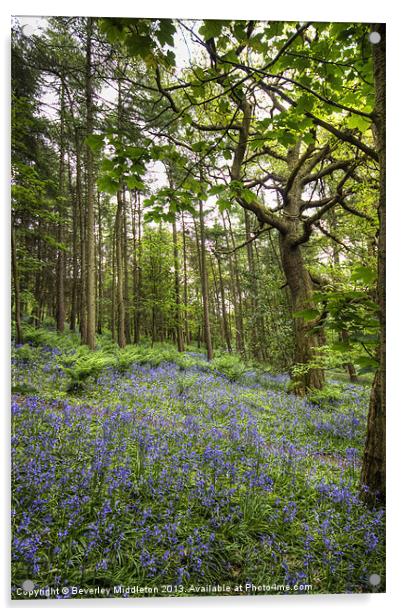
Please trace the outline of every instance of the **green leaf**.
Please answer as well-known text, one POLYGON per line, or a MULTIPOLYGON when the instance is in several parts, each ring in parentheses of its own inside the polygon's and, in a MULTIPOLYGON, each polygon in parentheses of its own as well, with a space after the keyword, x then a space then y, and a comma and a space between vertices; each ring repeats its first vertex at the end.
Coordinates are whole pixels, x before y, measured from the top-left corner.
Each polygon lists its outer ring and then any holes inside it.
POLYGON ((340 341, 332 343, 332 349, 335 351, 346 352, 351 350, 351 345, 347 342, 340 341))
POLYGON ((162 47, 166 44, 172 47, 174 46, 174 36, 176 29, 171 19, 161 19, 159 23, 159 29, 155 33, 155 35, 162 47))
POLYGON ((145 190, 145 186, 142 180, 139 178, 135 176, 130 176, 125 179, 126 184, 128 189, 133 190, 145 190))
POLYGON ((319 310, 313 309, 306 309, 299 311, 293 312, 293 316, 297 318, 302 318, 307 321, 311 321, 317 318, 320 314, 319 310))
POLYGON ((353 129, 357 129, 361 132, 363 133, 367 131, 371 126, 371 122, 369 119, 362 116, 355 114, 353 114, 348 118, 347 123, 348 128, 353 129))
POLYGON ((203 141, 200 141, 193 144, 192 145, 192 150, 199 153, 204 151, 208 149, 209 145, 207 142, 203 141))
POLYGON ((226 186, 222 184, 217 184, 219 185, 211 186, 209 190, 209 195, 211 196, 215 195, 220 194, 226 190, 226 186))
POLYGON ((115 169, 116 163, 114 160, 108 159, 103 159, 101 165, 101 171, 106 172, 113 172, 115 169))
POLYGON ((99 191, 114 195, 118 192, 119 188, 119 182, 109 176, 105 175, 98 179, 97 183, 99 191))
POLYGON ((377 276, 376 271, 369 267, 363 266, 355 267, 351 276, 351 281, 360 281, 365 284, 369 284, 375 281, 377 276))
POLYGON ((102 148, 104 145, 104 135, 96 134, 91 134, 93 135, 88 135, 85 140, 87 145, 96 153, 100 152, 102 148))
POLYGON ((297 109, 301 111, 303 113, 312 110, 314 106, 315 100, 313 96, 313 95, 304 94, 298 99, 297 104, 297 109))
POLYGON ((214 38, 219 36, 224 26, 229 24, 229 21, 219 20, 205 20, 203 26, 200 27, 199 32, 204 38, 205 40, 209 40, 210 38, 214 38))
POLYGON ((217 201, 218 208, 221 214, 223 211, 228 210, 232 207, 232 202, 224 198, 219 198, 217 201))
POLYGON ((153 49, 153 41, 149 35, 142 35, 130 34, 126 39, 126 44, 128 52, 133 56, 139 56, 145 59, 152 53, 153 49))

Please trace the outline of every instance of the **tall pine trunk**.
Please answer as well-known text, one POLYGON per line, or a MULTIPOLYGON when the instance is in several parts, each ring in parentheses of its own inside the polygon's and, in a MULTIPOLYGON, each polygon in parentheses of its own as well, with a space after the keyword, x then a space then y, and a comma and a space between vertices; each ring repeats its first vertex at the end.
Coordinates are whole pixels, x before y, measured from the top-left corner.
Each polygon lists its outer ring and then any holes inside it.
MULTIPOLYGON (((86 343, 91 350, 95 349, 96 343, 96 337, 95 333, 96 325, 95 270, 95 248, 94 225, 94 163, 91 149, 88 144, 86 148, 87 168, 87 206, 86 229, 86 310, 87 317, 86 322, 86 343)), ((91 135, 94 129, 93 106, 92 42, 93 28, 92 18, 88 17, 87 22, 86 61, 85 83, 86 89, 86 115, 87 125, 86 127, 87 135, 91 135)))
POLYGON ((19 277, 17 255, 16 251, 16 247, 15 228, 12 221, 11 234, 11 241, 12 263, 12 272, 14 287, 14 313, 16 333, 15 340, 16 344, 21 344, 23 340, 21 324, 21 315, 20 292, 19 277))
POLYGON ((103 265, 102 252, 102 213, 101 204, 100 193, 98 193, 98 299, 97 322, 97 333, 102 335, 103 315, 103 280, 102 269, 103 265))
POLYGON ((69 192, 72 205, 72 270, 71 306, 70 319, 70 330, 75 331, 77 315, 77 298, 78 276, 78 222, 77 191, 74 191, 72 177, 71 162, 69 157, 68 166, 69 192))
POLYGON ((122 348, 126 346, 125 327, 125 316, 124 293, 124 272, 123 261, 122 238, 123 216, 124 206, 123 201, 122 192, 120 189, 117 194, 117 207, 115 225, 116 266, 117 290, 117 317, 118 345, 122 348))
POLYGON ((59 155, 58 210, 58 218, 57 237, 58 243, 56 273, 56 326, 58 332, 64 332, 65 312, 64 284, 65 270, 65 256, 63 247, 60 245, 63 243, 64 235, 63 231, 64 223, 63 219, 64 213, 65 166, 64 119, 65 112, 64 91, 64 85, 61 81, 60 90, 60 150, 59 155))

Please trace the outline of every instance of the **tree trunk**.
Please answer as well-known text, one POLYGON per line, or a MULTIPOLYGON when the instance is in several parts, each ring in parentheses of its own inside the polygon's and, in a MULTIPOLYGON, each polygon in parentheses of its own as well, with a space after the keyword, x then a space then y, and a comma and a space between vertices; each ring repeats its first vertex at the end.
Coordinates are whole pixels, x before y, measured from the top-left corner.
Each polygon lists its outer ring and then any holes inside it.
POLYGON ((213 359, 213 353, 210 326, 209 308, 208 289, 208 276, 206 264, 205 232, 203 205, 200 199, 199 204, 200 232, 200 253, 201 275, 201 281, 203 305, 203 313, 204 329, 205 341, 207 349, 207 358, 209 362, 213 359))
POLYGON ((190 342, 189 330, 188 317, 188 285, 187 262, 187 246, 186 231, 184 217, 184 213, 182 211, 182 238, 183 272, 183 278, 184 276, 183 285, 184 314, 184 334, 186 343, 189 344, 190 342))
MULTIPOLYGON (((95 280, 95 249, 94 226, 94 171, 93 154, 88 144, 86 148, 87 162, 87 196, 86 245, 87 249, 86 254, 86 267, 87 271, 86 284, 86 307, 87 311, 86 328, 86 343, 91 350, 95 349, 96 343, 96 337, 95 333, 96 325, 95 280)), ((92 135, 94 126, 93 115, 93 98, 92 51, 92 40, 93 29, 92 18, 88 17, 87 22, 86 63, 85 83, 86 87, 86 101, 87 125, 86 127, 87 135, 92 135)))
POLYGON ((142 304, 142 245, 141 222, 141 202, 139 193, 137 193, 137 213, 138 211, 137 220, 137 282, 135 302, 135 313, 136 317, 135 324, 135 342, 139 344, 141 336, 141 326, 142 304))
POLYGON ((12 260, 12 271, 14 286, 14 315, 15 319, 16 335, 15 340, 16 344, 21 344, 23 340, 21 324, 21 316, 20 295, 19 278, 16 248, 15 229, 12 221, 11 236, 12 260))
POLYGON ((246 248, 247 252, 248 274, 249 278, 250 300, 249 317, 251 340, 251 349, 253 357, 257 360, 261 360, 261 355, 259 345, 259 337, 257 331, 259 322, 258 313, 258 295, 257 280, 254 261, 252 244, 250 241, 251 237, 249 212, 244 209, 245 229, 246 242, 248 241, 246 248))
MULTIPOLYGON (((353 384, 358 382, 358 378, 355 367, 353 363, 349 361, 349 362, 345 363, 344 365, 344 369, 348 372, 350 380, 353 384)), ((342 329, 339 335, 340 340, 345 343, 347 343, 349 339, 349 335, 347 331, 348 330, 342 329)))
POLYGON ((128 250, 127 227, 127 205, 125 188, 123 188, 122 197, 123 195, 122 238, 123 261, 124 275, 124 296, 125 318, 125 339, 127 344, 131 344, 130 318, 129 316, 130 312, 129 307, 129 287, 128 264, 128 250))
MULTIPOLYGON (((293 388, 295 394, 303 396, 311 389, 322 389, 324 382, 324 372, 322 368, 316 367, 308 367, 309 363, 318 359, 316 348, 320 345, 317 334, 312 331, 311 325, 303 318, 295 317, 295 348, 294 359, 295 367, 300 367, 302 373, 293 378, 294 383, 293 388), (302 365, 305 365, 304 371, 302 365)), ((292 312, 315 308, 312 300, 313 286, 310 276, 304 265, 303 258, 300 247, 291 244, 287 235, 280 235, 280 241, 282 265, 290 291, 292 312)))
POLYGON ((178 351, 183 353, 184 349, 183 332, 182 326, 180 286, 179 271, 178 241, 177 238, 177 233, 176 218, 174 218, 172 225, 173 238, 174 266, 175 290, 176 323, 176 335, 178 351))
POLYGON ((227 349, 228 353, 232 353, 231 335, 230 330, 226 306, 225 290, 223 281, 221 261, 219 257, 217 258, 218 268, 219 285, 221 298, 222 315, 224 335, 227 349))
POLYGON ((65 265, 65 260, 64 249, 59 245, 63 243, 64 236, 63 229, 64 223, 63 219, 64 213, 64 188, 65 184, 64 179, 64 175, 65 163, 64 158, 65 154, 64 133, 64 113, 65 109, 64 96, 64 85, 62 81, 60 88, 60 147, 59 158, 58 215, 57 239, 59 244, 57 252, 56 287, 56 325, 58 333, 64 331, 65 312, 64 289, 65 265))
MULTIPOLYGON (((37 270, 35 277, 35 289, 34 294, 36 302, 34 319, 35 327, 39 327, 41 322, 41 314, 43 301, 42 284, 42 274, 41 270, 37 270)), ((42 254, 42 245, 41 238, 38 238, 37 247, 37 256, 38 262, 41 262, 42 254)))
POLYGON ((112 340, 115 341, 116 304, 116 264, 115 253, 116 255, 115 226, 112 232, 112 251, 111 249, 112 255, 112 274, 111 297, 111 318, 110 325, 112 340))
POLYGON ((122 231, 123 203, 122 192, 120 189, 117 194, 117 205, 115 225, 116 264, 117 290, 117 317, 118 345, 122 348, 126 346, 125 329, 125 317, 124 294, 124 276, 123 265, 122 242, 122 231))
POLYGON ((79 299, 79 321, 81 338, 81 342, 85 345, 87 336, 86 331, 87 318, 86 317, 86 224, 86 220, 82 186, 81 155, 81 146, 78 129, 76 129, 75 134, 76 162, 76 194, 79 222, 79 242, 80 264, 80 276, 79 299))
POLYGON ((380 341, 378 353, 379 365, 372 386, 368 417, 367 432, 361 477, 362 496, 369 505, 376 502, 385 503, 386 488, 385 481, 386 453, 386 307, 385 293, 386 289, 386 274, 385 270, 386 260, 386 177, 385 120, 386 109, 385 98, 385 77, 386 73, 385 58, 385 24, 379 24, 373 28, 381 34, 381 42, 373 45, 375 99, 374 133, 375 143, 379 158, 380 174, 380 188, 378 209, 379 223, 377 277, 377 299, 379 307, 380 335, 380 341))
MULTIPOLYGON (((234 263, 231 253, 229 256, 229 265, 231 292, 235 314, 236 334, 236 351, 242 355, 245 355, 244 338, 243 315, 241 289, 237 256, 234 252, 234 263)), ((225 218, 222 213, 222 218, 225 234, 226 246, 226 250, 229 250, 229 241, 225 218)), ((230 232, 232 243, 232 250, 235 246, 229 214, 227 214, 228 221, 230 228, 230 232)))
POLYGON ((73 188, 71 166, 71 162, 69 157, 69 167, 68 171, 69 179, 69 191, 72 204, 72 244, 73 242, 72 259, 73 264, 72 275, 71 301, 70 324, 70 331, 75 331, 77 315, 77 300, 78 266, 78 223, 77 190, 75 192, 73 188))
POLYGON ((97 322, 97 333, 102 335, 103 313, 103 287, 102 264, 102 217, 101 204, 100 193, 98 193, 98 299, 97 322))

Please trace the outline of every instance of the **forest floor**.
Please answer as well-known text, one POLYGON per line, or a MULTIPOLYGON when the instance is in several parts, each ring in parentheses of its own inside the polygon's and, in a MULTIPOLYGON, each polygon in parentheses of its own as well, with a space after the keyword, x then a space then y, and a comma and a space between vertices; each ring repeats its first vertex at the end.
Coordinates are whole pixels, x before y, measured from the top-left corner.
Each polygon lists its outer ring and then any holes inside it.
POLYGON ((161 347, 139 351, 134 346, 119 354, 109 342, 89 359, 89 352, 75 348, 76 338, 67 336, 39 339, 13 350, 12 447, 13 504, 12 515, 12 591, 14 599, 24 580, 32 580, 38 589, 67 587, 65 598, 77 596, 72 587, 86 589, 97 586, 111 590, 109 596, 231 594, 383 592, 385 588, 384 510, 364 507, 358 496, 359 473, 366 427, 369 387, 344 383, 334 387, 334 395, 321 400, 300 399, 286 392, 287 375, 274 375, 258 370, 240 370, 225 357, 211 366, 195 351, 178 358, 174 350, 161 347), (372 574, 378 574, 382 581, 374 587, 369 581, 372 574))

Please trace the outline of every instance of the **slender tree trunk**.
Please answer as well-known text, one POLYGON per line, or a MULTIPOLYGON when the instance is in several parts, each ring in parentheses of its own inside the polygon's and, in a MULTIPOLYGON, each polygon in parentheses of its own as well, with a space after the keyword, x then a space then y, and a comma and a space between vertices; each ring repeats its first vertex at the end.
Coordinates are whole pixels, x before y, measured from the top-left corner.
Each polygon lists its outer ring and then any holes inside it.
POLYGON ((98 300, 97 323, 97 330, 98 334, 102 334, 103 316, 103 280, 102 269, 103 265, 102 252, 102 214, 100 193, 98 191, 98 300))
POLYGON ((122 246, 122 220, 124 208, 123 201, 122 192, 120 189, 117 194, 117 207, 115 225, 116 262, 117 288, 117 318, 118 340, 118 345, 122 348, 126 346, 125 329, 125 317, 124 294, 124 278, 122 246))
POLYGON ((186 231, 184 218, 184 214, 182 211, 182 247, 183 269, 183 274, 184 278, 183 282, 184 318, 184 334, 186 343, 189 344, 190 342, 189 330, 188 317, 188 284, 187 261, 187 244, 186 231))
POLYGON ((216 340, 218 340, 218 345, 222 345, 225 340, 225 336, 223 322, 221 316, 220 293, 218 281, 213 260, 209 254, 209 267, 207 262, 207 269, 212 273, 213 291, 210 296, 210 302, 211 312, 213 316, 211 329, 212 347, 216 346, 216 340), (214 325, 216 322, 219 326, 220 335, 215 335, 215 329, 214 325))
POLYGON ((71 163, 69 157, 69 168, 68 172, 69 180, 69 192, 72 204, 72 241, 73 245, 72 256, 72 277, 71 300, 70 325, 70 330, 75 331, 77 315, 77 294, 78 272, 78 223, 77 190, 74 193, 72 178, 71 163))
POLYGON ((221 298, 222 316, 224 334, 226 346, 229 353, 232 353, 232 348, 230 328, 229 323, 226 306, 225 290, 224 285, 222 273, 221 259, 218 256, 217 260, 220 294, 221 298))
POLYGON ((203 305, 203 315, 205 339, 207 350, 207 358, 209 362, 213 359, 213 353, 211 335, 209 309, 208 286, 208 276, 206 264, 205 230, 204 219, 203 204, 200 199, 199 204, 200 234, 200 253, 201 275, 201 282, 203 305))
POLYGON ((64 213, 65 183, 64 179, 65 171, 65 166, 64 119, 65 112, 64 91, 64 85, 62 81, 60 88, 60 149, 59 158, 58 215, 57 239, 59 244, 57 255, 56 286, 56 324, 58 332, 64 332, 65 312, 64 283, 65 273, 65 258, 64 249, 59 245, 63 243, 64 235, 63 231, 64 223, 63 219, 64 213))
POLYGON ((110 325, 111 331, 112 339, 114 342, 116 337, 115 334, 116 312, 116 257, 115 259, 116 251, 116 244, 115 235, 116 237, 115 226, 112 231, 112 277, 111 300, 111 320, 110 325))
POLYGON ((175 217, 172 224, 173 242, 174 269, 175 287, 175 296, 176 318, 176 340, 179 353, 184 351, 184 347, 182 323, 181 308, 181 297, 180 288, 179 267, 178 245, 177 232, 176 219, 175 217))
MULTIPOLYGON (((40 327, 41 311, 43 302, 42 293, 42 271, 38 270, 35 275, 35 289, 34 294, 36 302, 35 309, 34 319, 35 327, 40 327)), ((39 263, 41 262, 42 254, 42 242, 40 238, 38 238, 37 247, 37 258, 39 263)))
POLYGON ((124 296, 125 318, 125 338, 127 344, 131 344, 130 317, 129 316, 130 312, 129 305, 129 287, 128 264, 128 250, 127 227, 127 204, 125 187, 122 193, 123 198, 122 237, 123 260, 124 272, 124 296))
POLYGON ((135 301, 135 342, 140 343, 141 333, 142 305, 142 244, 141 221, 141 205, 140 196, 137 192, 137 269, 137 283, 135 301))
MULTIPOLYGON (((230 253, 228 260, 229 264, 230 282, 231 294, 234 308, 236 331, 236 349, 239 354, 244 355, 244 342, 243 319, 241 292, 241 287, 240 287, 236 253, 234 256, 235 261, 234 265, 232 256, 230 253)), ((228 232, 224 215, 222 213, 222 220, 225 233, 226 250, 229 250, 230 246, 229 241, 228 232)), ((234 248, 234 243, 232 240, 232 248, 234 248)), ((230 224, 229 214, 228 216, 228 220, 230 224)))
POLYGON ((21 324, 21 315, 20 294, 19 277, 17 255, 16 251, 16 247, 15 230, 14 224, 12 221, 11 234, 12 264, 12 273, 14 285, 14 315, 15 321, 16 335, 15 340, 16 344, 20 344, 23 342, 23 338, 21 324))
MULTIPOLYGON (((96 334, 95 336, 96 322, 95 273, 95 249, 94 226, 94 168, 93 155, 90 147, 87 145, 86 149, 87 165, 87 209, 86 232, 87 237, 86 246, 86 267, 87 271, 86 286, 86 307, 87 311, 86 330, 86 343, 90 349, 95 349, 96 343, 96 334)), ((87 135, 92 135, 94 126, 93 111, 93 89, 92 44, 93 26, 92 19, 90 16, 87 20, 86 63, 85 83, 86 89, 87 135)))
POLYGON ((372 386, 368 417, 367 432, 361 477, 362 493, 365 500, 370 504, 377 502, 385 503, 386 488, 385 479, 386 457, 386 311, 385 291, 386 273, 385 269, 386 261, 386 177, 385 120, 386 111, 385 96, 385 77, 386 73, 385 58, 385 24, 375 25, 374 30, 379 32, 381 36, 381 42, 373 45, 375 99, 374 135, 377 152, 379 156, 380 174, 380 189, 378 209, 379 222, 378 257, 377 299, 379 307, 380 333, 380 341, 378 354, 379 364, 372 386))
POLYGON ((250 320, 251 346, 252 354, 256 360, 261 360, 261 355, 259 347, 259 336, 257 332, 258 326, 258 297, 257 280, 254 261, 252 243, 249 242, 251 238, 249 212, 244 209, 245 227, 245 231, 246 239, 249 243, 246 245, 247 253, 248 271, 250 283, 250 320))
POLYGON ((135 209, 135 201, 136 197, 134 192, 130 190, 129 192, 129 196, 131 215, 131 224, 133 243, 132 277, 132 286, 133 308, 133 340, 134 344, 138 343, 136 332, 136 323, 137 317, 136 300, 138 284, 137 282, 138 276, 137 265, 137 243, 136 232, 135 209))
POLYGON ((76 162, 76 197, 79 222, 78 226, 79 230, 79 245, 80 267, 79 294, 79 322, 81 338, 81 342, 85 344, 87 335, 86 330, 87 319, 86 316, 86 223, 85 208, 84 203, 82 185, 81 154, 81 146, 78 129, 75 129, 75 136, 76 162))

